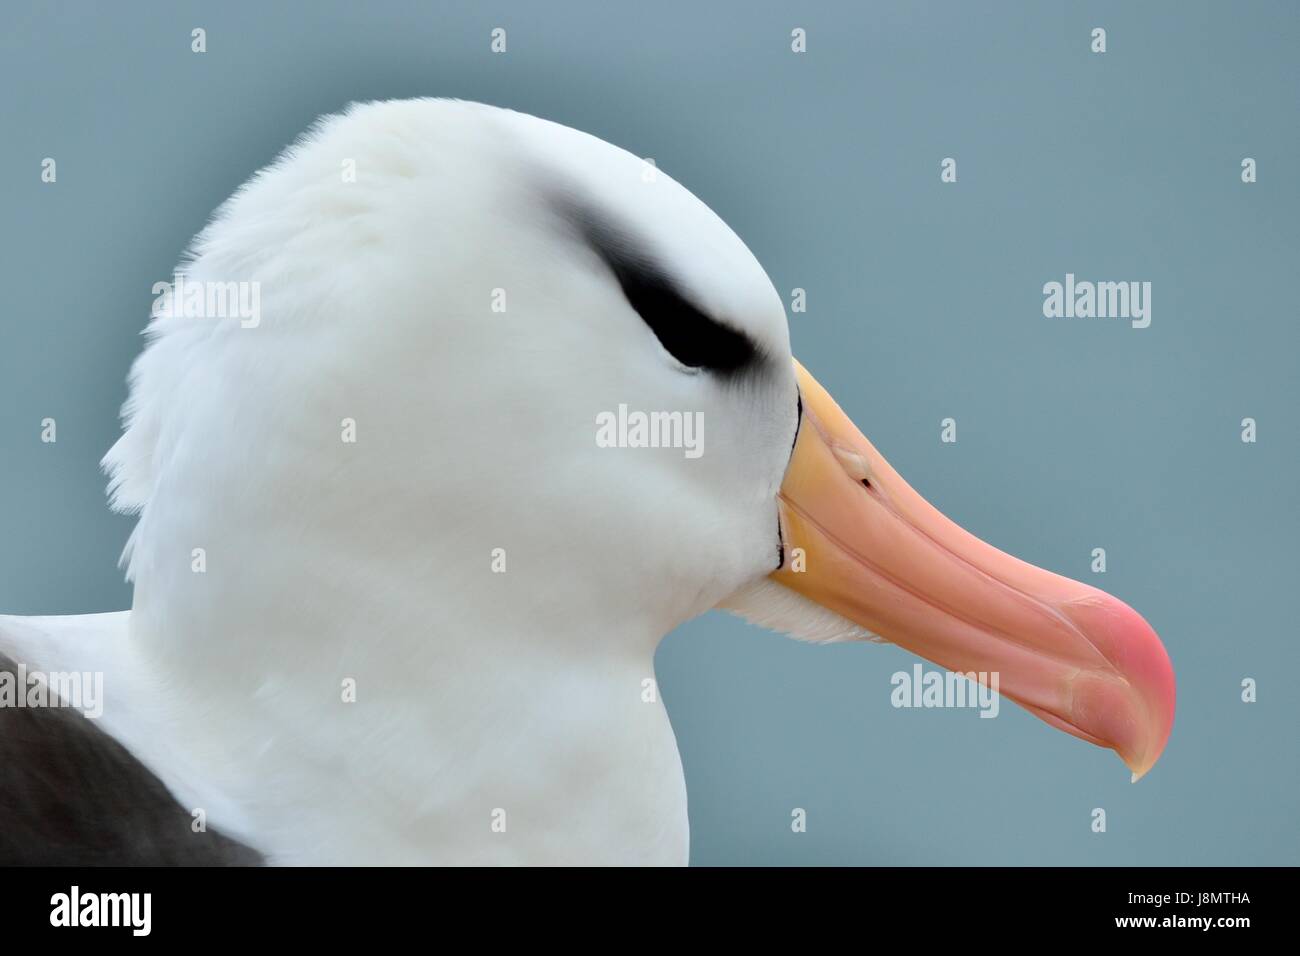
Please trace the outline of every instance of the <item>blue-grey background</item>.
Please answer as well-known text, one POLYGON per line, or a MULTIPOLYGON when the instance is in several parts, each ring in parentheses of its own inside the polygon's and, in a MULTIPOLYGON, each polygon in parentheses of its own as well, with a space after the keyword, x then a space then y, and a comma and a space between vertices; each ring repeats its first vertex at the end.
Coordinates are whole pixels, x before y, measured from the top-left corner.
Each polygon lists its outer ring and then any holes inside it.
POLYGON ((357 99, 440 94, 506 105, 578 127, 650 158, 706 201, 747 241, 784 295, 805 287, 809 311, 790 316, 795 351, 916 488, 974 533, 1030 561, 1101 586, 1136 606, 1164 637, 1180 682, 1177 723, 1162 763, 1136 787, 1114 755, 1055 732, 1008 704, 996 721, 970 712, 891 709, 889 676, 913 660, 895 647, 801 645, 715 613, 682 628, 662 644, 657 666, 686 767, 695 864, 801 863, 1294 864, 1300 861, 1296 679, 1298 341, 1300 6, 1292 2, 1002 3, 697 3, 433 2, 167 3, 7 3, 0 15, 0 264, 6 301, 0 319, 0 611, 36 614, 122 609, 131 599, 115 563, 131 522, 106 510, 97 461, 114 439, 126 373, 159 281, 214 207, 317 116, 357 99), (1153 324, 1143 331, 1116 320, 1046 320, 1041 287, 1069 271, 1083 279, 1152 281, 1153 324), (507 28, 508 53, 489 52, 489 30, 507 28), (939 183, 942 158, 957 158, 958 183, 939 183), (45 416, 58 419, 58 444, 38 441, 45 416), (1088 51, 1094 26, 1108 30, 1108 53, 1088 51), (940 443, 939 421, 957 419, 958 443, 940 443), (40 183, 40 161, 58 160, 58 184, 40 183), (1240 420, 1258 419, 1259 442, 1242 444, 1240 420), (1107 574, 1089 572, 1092 548, 1107 549, 1107 574), (1242 678, 1259 681, 1259 702, 1240 702, 1242 678), (1107 809, 1108 833, 1090 832, 1092 807, 1107 809), (190 30, 207 29, 208 53, 190 52, 190 30), (1240 161, 1258 160, 1259 182, 1241 183, 1240 161), (790 52, 792 28, 807 29, 808 53, 790 52), (791 808, 808 810, 807 833, 791 833, 791 808))

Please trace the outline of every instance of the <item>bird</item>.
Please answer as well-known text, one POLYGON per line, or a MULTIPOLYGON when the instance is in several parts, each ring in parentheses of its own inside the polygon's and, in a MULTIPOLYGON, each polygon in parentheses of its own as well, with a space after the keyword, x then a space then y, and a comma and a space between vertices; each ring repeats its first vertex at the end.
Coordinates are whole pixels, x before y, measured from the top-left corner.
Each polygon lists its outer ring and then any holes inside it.
POLYGON ((1154 766, 1172 732, 1175 676, 1161 639, 1136 611, 1105 592, 1014 559, 963 530, 914 492, 791 351, 784 301, 749 248, 702 200, 642 158, 580 131, 517 111, 459 100, 424 98, 359 103, 321 119, 217 209, 175 269, 176 301, 157 303, 130 374, 121 435, 104 457, 112 508, 137 517, 122 558, 133 593, 128 611, 53 617, 0 616, 0 652, 10 670, 103 674, 101 715, 0 708, 0 800, 7 818, 0 859, 323 865, 681 865, 690 861, 687 793, 675 736, 661 697, 647 692, 662 637, 715 607, 804 642, 887 641, 955 673, 1000 674, 999 693, 1058 729, 1118 753, 1136 779, 1154 766), (120 838, 100 813, 93 848, 73 802, 78 780, 118 811, 144 807, 120 838), (40 790, 42 760, 74 785, 40 790))

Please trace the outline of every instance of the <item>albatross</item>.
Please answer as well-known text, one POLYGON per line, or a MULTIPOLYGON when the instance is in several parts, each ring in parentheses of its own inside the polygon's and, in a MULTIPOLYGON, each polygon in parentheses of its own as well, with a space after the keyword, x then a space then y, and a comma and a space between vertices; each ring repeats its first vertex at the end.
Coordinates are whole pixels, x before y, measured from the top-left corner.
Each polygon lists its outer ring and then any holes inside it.
POLYGON ((254 288, 258 319, 196 307, 154 315, 131 373, 122 434, 105 457, 112 508, 138 516, 122 559, 134 592, 130 610, 84 616, 0 617, 0 654, 9 673, 103 675, 97 717, 54 708, 0 709, 0 860, 392 864, 686 864, 688 857, 687 793, 674 734, 661 699, 645 692, 660 639, 684 622, 717 607, 804 641, 888 641, 953 672, 1000 675, 1000 693, 1056 728, 1117 753, 1137 778, 1152 768, 1170 736, 1176 697, 1171 663, 1155 631, 1129 606, 1100 590, 1019 561, 965 532, 914 492, 791 352, 783 301, 747 246, 700 199, 635 155, 571 128, 520 113, 461 101, 425 99, 361 104, 321 121, 223 203, 177 268, 188 288, 254 288), (644 421, 697 424, 694 451, 630 434, 601 423, 644 421), (77 804, 77 793, 95 794, 98 812, 77 804))

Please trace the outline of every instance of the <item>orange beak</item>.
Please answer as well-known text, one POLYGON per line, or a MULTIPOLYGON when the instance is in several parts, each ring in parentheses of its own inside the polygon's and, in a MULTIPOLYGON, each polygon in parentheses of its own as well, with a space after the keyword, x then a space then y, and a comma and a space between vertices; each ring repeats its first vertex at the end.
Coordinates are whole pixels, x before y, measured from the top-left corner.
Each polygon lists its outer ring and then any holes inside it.
POLYGON ((1139 779, 1161 755, 1173 725, 1176 682, 1168 655, 1154 630, 1130 606, 1099 590, 1020 561, 973 537, 930 505, 901 478, 810 374, 795 362, 804 416, 779 496, 784 562, 772 576, 781 584, 911 652, 957 673, 998 673, 999 692, 1057 728, 1116 752, 1139 779))

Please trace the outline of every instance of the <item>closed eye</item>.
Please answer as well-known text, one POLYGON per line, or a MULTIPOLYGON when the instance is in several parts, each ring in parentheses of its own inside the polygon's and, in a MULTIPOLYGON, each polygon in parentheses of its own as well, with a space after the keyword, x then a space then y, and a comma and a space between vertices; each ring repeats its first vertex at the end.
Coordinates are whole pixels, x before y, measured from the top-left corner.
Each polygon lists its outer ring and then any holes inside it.
POLYGON ((752 362, 757 354, 754 345, 746 336, 714 320, 686 299, 659 269, 645 262, 617 257, 606 258, 628 301, 654 333, 666 350, 685 366, 730 374, 752 362))
POLYGON ((599 215, 567 196, 559 202, 565 218, 574 225, 591 249, 611 270, 629 303, 655 335, 664 348, 681 364, 690 368, 726 374, 734 373, 752 364, 760 351, 746 335, 712 318, 688 299, 662 267, 627 233, 616 228, 599 215))

